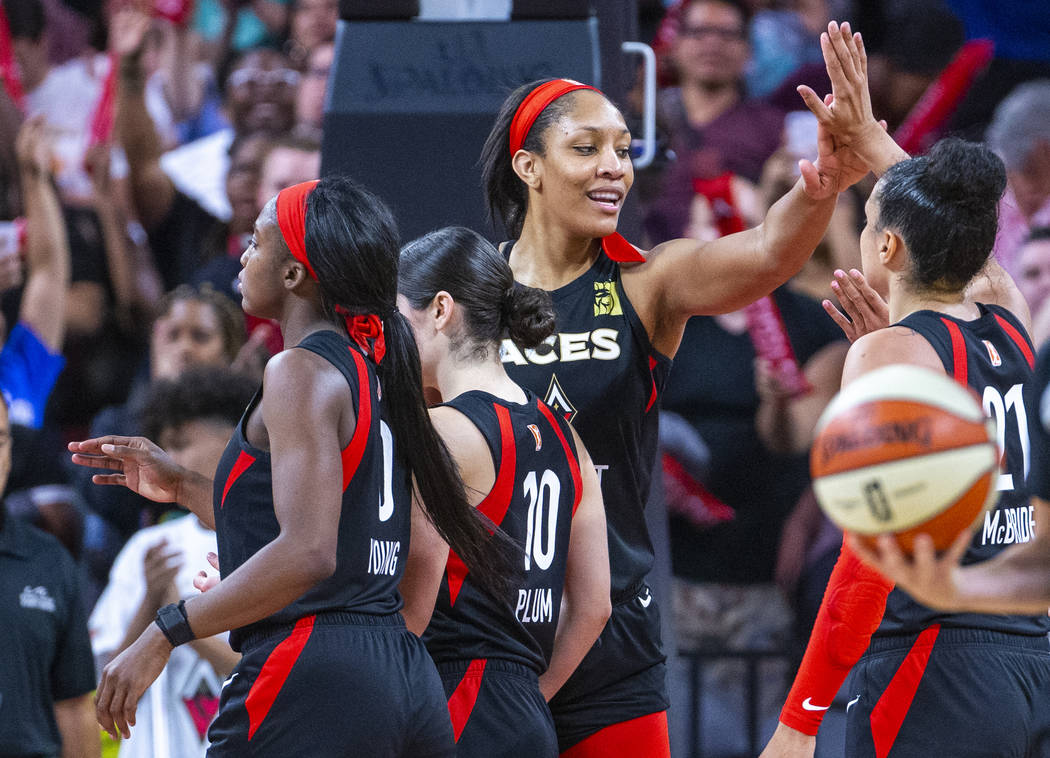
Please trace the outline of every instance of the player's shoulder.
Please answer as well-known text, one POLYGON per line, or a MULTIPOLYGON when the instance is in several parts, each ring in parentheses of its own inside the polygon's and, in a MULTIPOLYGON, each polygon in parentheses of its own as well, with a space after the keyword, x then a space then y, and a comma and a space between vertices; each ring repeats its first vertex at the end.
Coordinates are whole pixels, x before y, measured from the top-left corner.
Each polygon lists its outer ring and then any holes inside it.
POLYGON ((843 385, 848 379, 886 365, 904 363, 923 366, 937 370, 943 370, 943 365, 935 349, 927 339, 913 328, 898 324, 873 331, 858 338, 848 350, 843 375, 843 385))

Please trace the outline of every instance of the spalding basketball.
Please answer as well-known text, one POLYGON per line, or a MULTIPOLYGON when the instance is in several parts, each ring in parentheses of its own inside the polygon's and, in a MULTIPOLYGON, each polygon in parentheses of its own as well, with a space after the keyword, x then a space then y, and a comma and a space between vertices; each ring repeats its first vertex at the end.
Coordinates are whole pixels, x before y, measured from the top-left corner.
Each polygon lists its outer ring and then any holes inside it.
POLYGON ((985 416, 975 394, 944 374, 921 367, 903 364, 887 366, 859 377, 835 396, 818 421, 810 462, 814 491, 823 510, 834 523, 871 544, 875 535, 894 533, 903 550, 910 554, 916 534, 929 533, 937 550, 946 549, 961 531, 968 528, 996 498, 999 453, 995 441, 994 425, 985 416))

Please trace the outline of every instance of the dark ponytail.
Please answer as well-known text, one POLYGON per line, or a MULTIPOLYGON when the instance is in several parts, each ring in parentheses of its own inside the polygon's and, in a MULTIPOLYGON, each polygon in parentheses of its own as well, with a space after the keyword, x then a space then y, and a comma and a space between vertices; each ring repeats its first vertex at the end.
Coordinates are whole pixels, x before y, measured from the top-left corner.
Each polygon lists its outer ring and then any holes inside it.
POLYGON ((307 203, 305 240, 308 258, 317 275, 325 313, 338 325, 344 322, 334 311, 336 304, 353 313, 375 313, 383 319, 386 354, 376 370, 383 387, 383 409, 397 444, 396 449, 415 481, 425 511, 439 533, 465 562, 477 583, 496 596, 503 596, 513 569, 509 537, 497 530, 497 540, 489 537, 495 526, 470 504, 453 458, 432 425, 423 396, 419 357, 409 324, 395 308, 399 253, 396 226, 390 211, 377 197, 345 177, 326 177, 311 192, 307 203))
POLYGON ((463 227, 447 227, 430 233, 406 245, 402 250, 398 290, 416 310, 426 308, 440 290, 448 292, 464 313, 464 334, 459 342, 468 341, 466 348, 453 344, 462 351, 469 350, 477 358, 484 358, 497 347, 505 335, 522 348, 536 347, 555 331, 556 321, 550 294, 542 290, 515 284, 509 264, 494 246, 475 232, 463 227))

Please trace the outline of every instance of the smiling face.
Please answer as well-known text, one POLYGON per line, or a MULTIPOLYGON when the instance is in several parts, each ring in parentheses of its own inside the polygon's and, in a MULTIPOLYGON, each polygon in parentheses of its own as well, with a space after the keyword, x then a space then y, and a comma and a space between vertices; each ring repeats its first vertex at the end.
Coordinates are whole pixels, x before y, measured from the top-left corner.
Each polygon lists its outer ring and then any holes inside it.
POLYGON ((631 138, 621 113, 599 93, 584 90, 573 93, 574 102, 565 115, 550 126, 544 136, 545 154, 533 156, 537 164, 537 180, 533 184, 529 202, 538 204, 537 210, 575 236, 591 238, 603 237, 616 231, 619 214, 634 177, 630 153, 631 138))

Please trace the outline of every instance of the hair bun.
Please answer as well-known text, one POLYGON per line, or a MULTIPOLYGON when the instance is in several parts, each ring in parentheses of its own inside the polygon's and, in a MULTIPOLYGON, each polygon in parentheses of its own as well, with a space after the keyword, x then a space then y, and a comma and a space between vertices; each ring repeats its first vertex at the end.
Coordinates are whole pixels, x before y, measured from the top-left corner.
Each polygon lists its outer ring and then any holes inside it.
POLYGON ((984 145, 955 138, 947 138, 936 143, 925 158, 927 162, 924 181, 931 195, 941 201, 961 204, 974 213, 981 213, 997 206, 1006 186, 1005 168, 1000 158, 984 145))
POLYGON ((501 308, 502 319, 508 331, 510 339, 518 346, 524 348, 535 348, 556 330, 556 319, 549 293, 540 289, 514 284, 504 292, 501 308))

